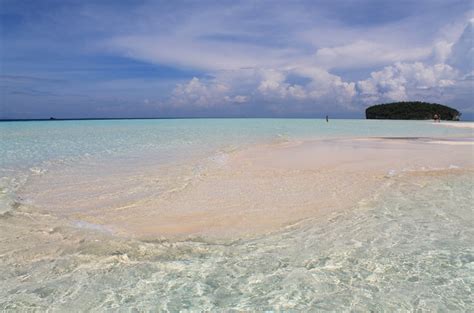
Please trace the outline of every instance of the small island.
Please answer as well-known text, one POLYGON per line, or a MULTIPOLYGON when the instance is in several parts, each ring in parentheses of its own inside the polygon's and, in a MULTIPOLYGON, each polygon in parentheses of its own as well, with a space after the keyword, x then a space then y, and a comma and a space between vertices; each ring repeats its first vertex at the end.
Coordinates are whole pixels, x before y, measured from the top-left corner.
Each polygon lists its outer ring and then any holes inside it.
POLYGON ((366 108, 366 119, 386 119, 409 120, 423 120, 434 119, 436 114, 442 120, 453 120, 458 121, 461 115, 461 113, 457 110, 440 104, 415 101, 413 102, 398 102, 376 105, 366 108))

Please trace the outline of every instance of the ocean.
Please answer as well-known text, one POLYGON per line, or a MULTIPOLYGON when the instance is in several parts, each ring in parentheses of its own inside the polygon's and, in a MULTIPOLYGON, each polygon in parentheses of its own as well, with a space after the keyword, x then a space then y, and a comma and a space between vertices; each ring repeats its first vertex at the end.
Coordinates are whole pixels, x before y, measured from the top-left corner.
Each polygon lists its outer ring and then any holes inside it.
MULTIPOLYGON (((305 119, 159 119, 155 120, 117 120, 0 122, 0 306, 2 310, 102 311, 106 310, 201 311, 227 310, 276 311, 470 311, 474 310, 474 223, 473 204, 474 178, 472 168, 455 161, 461 154, 473 157, 473 129, 446 127, 426 121, 335 120, 305 119), (447 166, 434 168, 427 159, 420 158, 408 168, 388 169, 378 185, 350 202, 350 209, 326 211, 322 215, 308 209, 291 223, 282 224, 283 215, 264 231, 259 228, 250 236, 243 236, 246 225, 255 225, 255 221, 245 221, 246 212, 260 211, 259 204, 267 206, 259 218, 271 220, 274 209, 293 203, 296 207, 331 206, 317 190, 319 182, 300 168, 281 173, 272 168, 271 175, 280 175, 285 187, 277 191, 278 182, 259 169, 249 175, 246 163, 233 172, 231 160, 253 147, 286 147, 296 143, 315 141, 332 144, 335 149, 344 144, 354 151, 362 149, 357 140, 386 137, 419 140, 412 147, 435 145, 438 141, 467 144, 443 146, 447 166), (240 233, 228 233, 218 240, 223 228, 231 228, 235 221, 244 228, 240 233), (160 216, 179 225, 187 225, 187 229, 161 224, 160 216), (243 187, 258 179, 253 195, 243 187), (212 237, 200 230, 215 227, 212 237), (186 237, 166 236, 186 231, 186 237), (160 211, 160 204, 177 214, 160 211), (203 206, 208 206, 206 215, 199 215, 203 206), (231 215, 233 222, 220 221, 231 215), (213 215, 219 216, 219 221, 209 220, 213 215)), ((324 182, 330 182, 335 201, 352 187, 343 185, 343 178, 329 181, 332 170, 328 166, 324 182)), ((361 187, 367 177, 358 177, 361 187)), ((371 141, 370 149, 380 147, 371 141)))

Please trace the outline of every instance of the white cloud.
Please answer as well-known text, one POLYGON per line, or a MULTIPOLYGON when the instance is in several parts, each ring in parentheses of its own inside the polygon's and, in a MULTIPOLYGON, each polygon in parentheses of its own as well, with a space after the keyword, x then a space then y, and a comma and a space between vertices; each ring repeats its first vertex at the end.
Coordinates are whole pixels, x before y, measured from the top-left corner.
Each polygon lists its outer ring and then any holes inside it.
POLYGON ((344 25, 336 20, 322 8, 326 5, 320 5, 321 9, 308 11, 301 5, 286 4, 284 9, 264 3, 254 4, 239 3, 234 5, 212 5, 198 11, 184 6, 172 14, 166 14, 166 9, 147 2, 139 12, 140 23, 132 23, 106 40, 103 45, 111 52, 147 62, 210 71, 246 68, 272 68, 279 69, 300 66, 315 66, 326 69, 347 69, 388 65, 397 62, 417 61, 430 56, 435 31, 426 26, 426 22, 431 21, 430 27, 442 22, 432 20, 432 16, 424 16, 423 12, 400 21, 363 26, 344 25), (255 15, 257 9, 261 15, 258 19, 255 15))
POLYGON ((435 44, 433 48, 432 55, 432 56, 435 63, 445 63, 448 57, 450 56, 453 44, 446 41, 440 41, 436 43, 435 44))
POLYGON ((366 102, 393 100, 408 100, 414 91, 442 88, 454 85, 459 73, 449 65, 445 64, 436 64, 432 66, 426 65, 420 62, 413 63, 397 63, 391 66, 388 66, 379 71, 372 72, 370 78, 357 82, 357 89, 362 100, 366 102))
POLYGON ((303 68, 298 68, 294 71, 301 75, 311 79, 307 86, 307 89, 311 99, 322 99, 329 100, 341 104, 345 104, 348 109, 352 98, 355 94, 355 85, 351 82, 345 82, 338 76, 330 73, 323 69, 316 67, 305 67, 303 68))
POLYGON ((331 98, 338 103, 342 100, 349 100, 354 94, 354 84, 343 82, 340 77, 329 73, 325 70, 317 67, 305 67, 303 68, 296 68, 289 70, 277 70, 273 69, 260 71, 262 78, 259 85, 258 90, 264 97, 285 99, 306 100, 304 99, 316 100, 324 98, 331 98), (308 83, 304 85, 287 83, 287 79, 290 74, 295 74, 308 79, 308 83))
POLYGON ((287 89, 289 85, 284 82, 286 77, 282 72, 274 69, 269 70, 265 70, 261 71, 262 80, 259 85, 258 89, 262 95, 270 97, 273 96, 284 98, 287 96, 287 89))
POLYGON ((400 61, 410 61, 419 60, 430 55, 431 48, 427 47, 423 48, 411 48, 401 49, 393 46, 389 46, 385 43, 380 43, 364 40, 360 40, 348 44, 339 46, 322 48, 317 50, 315 56, 315 63, 321 67, 328 68, 361 68, 392 63, 400 61))
POLYGON ((248 101, 248 97, 246 96, 238 95, 233 97, 229 96, 225 96, 224 99, 224 101, 228 103, 233 103, 240 104, 244 103, 248 101))
POLYGON ((178 84, 172 92, 171 104, 176 107, 200 107, 205 108, 225 105, 226 104, 241 104, 247 102, 248 98, 247 96, 239 95, 231 95, 232 91, 230 86, 228 84, 215 80, 203 81, 195 77, 185 84, 178 84))
MULTIPOLYGON (((374 3, 347 1, 306 1, 279 3, 263 1, 234 2, 230 3, 192 1, 184 3, 147 1, 119 6, 87 2, 70 10, 57 10, 49 6, 34 16, 24 16, 34 20, 21 26, 9 40, 9 56, 30 57, 28 51, 41 50, 79 57, 78 61, 91 57, 90 69, 107 70, 107 75, 90 73, 91 79, 85 80, 71 71, 69 63, 54 75, 72 82, 63 84, 73 93, 92 96, 100 102, 128 104, 130 113, 143 107, 191 115, 194 108, 209 108, 232 107, 239 113, 250 107, 249 112, 268 113, 270 108, 295 112, 332 106, 342 111, 369 103, 386 100, 414 99, 428 95, 441 102, 454 93, 465 107, 471 104, 474 76, 473 65, 472 22, 466 23, 473 15, 467 1, 446 2, 425 0, 413 1, 402 6, 396 3, 385 3, 386 12, 381 12, 374 3), (112 55, 125 57, 151 64, 111 59, 112 55), (60 29, 51 36, 51 29, 60 29), (102 58, 109 60, 101 65, 102 58), (165 65, 156 67, 149 64, 165 65)), ((38 84, 48 91, 55 88, 35 82, 28 85, 35 89, 38 84)), ((38 67, 39 73, 51 64, 38 67)), ((77 98, 78 103, 94 102, 77 98)), ((85 63, 75 66, 83 70, 85 63)))
POLYGON ((317 110, 315 103, 319 108, 352 110, 381 101, 418 100, 432 99, 440 102, 454 98, 446 90, 455 90, 460 94, 467 93, 472 85, 460 82, 471 74, 465 71, 471 65, 472 47, 466 35, 473 31, 471 23, 455 43, 439 40, 426 49, 400 50, 391 50, 374 43, 365 41, 358 41, 352 44, 330 48, 320 48, 316 54, 316 62, 304 58, 299 62, 276 65, 227 70, 216 70, 208 72, 215 78, 202 80, 195 78, 184 84, 177 84, 170 101, 175 106, 187 106, 210 107, 244 103, 262 106, 270 110, 281 112, 317 110), (372 72, 368 78, 355 82, 345 81, 339 76, 331 73, 328 68, 341 66, 346 68, 360 64, 387 63, 391 64, 372 72), (422 61, 397 62, 397 59, 426 58, 422 61), (314 63, 326 64, 326 68, 314 63), (291 80, 294 76, 302 79, 291 80))
POLYGON ((474 61, 474 46, 473 42, 474 38, 474 17, 468 23, 460 37, 452 47, 451 53, 447 60, 448 64, 450 64, 458 69, 464 73, 471 73, 474 69, 473 63, 474 61))
POLYGON ((248 43, 222 43, 200 40, 194 37, 177 39, 175 36, 126 36, 111 39, 107 43, 109 49, 117 50, 128 57, 145 61, 157 64, 166 64, 184 68, 191 68, 211 71, 220 70, 229 70, 245 68, 251 68, 260 66, 277 67, 287 62, 287 55, 298 53, 290 48, 271 49, 248 43))
POLYGON ((259 69, 232 71, 224 71, 217 73, 215 78, 210 80, 202 80, 195 78, 184 84, 178 84, 174 90, 170 101, 172 106, 196 106, 201 107, 222 106, 252 102, 263 106, 268 105, 269 109, 283 110, 282 105, 286 105, 289 101, 301 109, 309 102, 324 103, 335 108, 342 106, 346 109, 352 109, 352 100, 356 94, 355 83, 345 82, 338 76, 328 73, 325 69, 314 68, 298 68, 282 70, 270 69, 259 69), (297 76, 305 78, 306 84, 292 84, 287 81, 290 76, 297 76))

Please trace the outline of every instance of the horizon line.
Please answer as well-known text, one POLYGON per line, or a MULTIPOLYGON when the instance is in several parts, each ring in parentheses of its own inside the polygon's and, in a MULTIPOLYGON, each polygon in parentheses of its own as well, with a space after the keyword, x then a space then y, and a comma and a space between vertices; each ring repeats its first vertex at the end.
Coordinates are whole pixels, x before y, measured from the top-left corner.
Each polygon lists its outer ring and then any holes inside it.
MULTIPOLYGON (((291 116, 283 117, 259 116, 207 116, 187 117, 182 117, 102 117, 80 118, 30 118, 32 119, 24 118, 0 119, 0 122, 27 121, 64 121, 87 120, 150 120, 173 119, 325 119, 325 117, 289 117, 291 116)), ((330 119, 366 119, 364 118, 342 118, 334 117, 330 119)))
MULTIPOLYGON (((320 119, 325 120, 325 117, 272 117, 266 116, 258 117, 254 116, 252 117, 238 116, 234 117, 230 116, 221 116, 223 117, 215 116, 201 116, 199 117, 110 117, 76 118, 43 118, 21 119, 0 119, 0 122, 42 122, 47 121, 51 122, 60 121, 76 121, 111 120, 164 120, 187 119, 320 119)), ((352 118, 330 117, 329 120, 347 120, 345 119, 354 120, 396 120, 394 119, 368 119, 363 117, 357 118, 352 118)), ((466 120, 458 120, 461 122, 474 122, 474 119, 468 119, 466 120)), ((427 121, 431 119, 426 119, 424 120, 410 120, 413 121, 427 121)))

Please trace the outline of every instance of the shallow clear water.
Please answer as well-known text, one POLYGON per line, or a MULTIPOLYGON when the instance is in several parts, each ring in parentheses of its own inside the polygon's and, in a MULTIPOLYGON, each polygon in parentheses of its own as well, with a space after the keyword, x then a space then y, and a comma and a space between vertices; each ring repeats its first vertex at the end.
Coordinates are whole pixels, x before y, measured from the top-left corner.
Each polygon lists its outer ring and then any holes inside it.
POLYGON ((180 161, 205 157, 257 143, 297 139, 345 137, 390 136, 462 137, 473 137, 473 132, 469 129, 442 127, 427 121, 332 120, 327 124, 325 120, 309 119, 172 119, 170 120, 111 120, 35 122, 0 122, 0 212, 6 211, 12 205, 16 190, 26 182, 29 176, 41 174, 52 167, 63 165, 74 166, 80 162, 102 164, 108 164, 112 161, 117 162, 117 166, 150 160, 155 164, 164 164, 180 161))
MULTIPOLYGON (((232 308, 238 310, 340 310, 379 311, 384 310, 473 311, 472 290, 474 282, 474 222, 472 217, 473 175, 461 176, 454 173, 448 179, 436 177, 420 177, 415 181, 400 177, 388 179, 383 188, 390 191, 356 205, 353 211, 331 215, 325 219, 308 220, 280 232, 251 240, 242 240, 225 244, 215 244, 204 241, 187 241, 175 243, 156 241, 143 242, 90 234, 91 229, 71 230, 64 227, 45 228, 31 223, 23 228, 17 240, 27 240, 32 235, 41 243, 40 251, 35 243, 25 244, 29 253, 18 247, 8 252, 2 250, 2 281, 0 306, 4 309, 47 308, 62 310, 93 310, 138 308, 175 311, 189 309, 214 310, 220 308, 232 308)), ((11 217, 1 222, 19 223, 19 217, 11 217)), ((34 213, 23 213, 37 221, 41 218, 34 213)))
POLYGON ((37 208, 25 199, 18 198, 17 192, 34 177, 40 177, 44 171, 88 165, 106 168, 105 164, 135 164, 153 162, 165 166, 197 158, 215 158, 218 163, 220 153, 257 143, 296 139, 371 136, 472 137, 472 130, 443 127, 426 122, 333 120, 328 124, 323 120, 261 119, 229 119, 160 120, 0 123, 0 169, 4 209, 0 221, 0 308, 5 310, 50 309, 61 311, 97 311, 135 308, 170 311, 232 309, 236 310, 389 311, 399 310, 454 311, 474 311, 474 216, 472 209, 474 184, 472 172, 458 169, 415 174, 405 173, 389 176, 371 197, 353 205, 355 209, 316 219, 310 219, 277 232, 254 238, 218 243, 197 239, 191 241, 171 242, 159 239, 143 241, 113 236, 97 225, 79 221, 73 224, 37 208))
POLYGON ((106 158, 146 153, 153 153, 155 157, 167 157, 175 158, 176 154, 211 150, 221 147, 246 144, 271 140, 305 138, 388 136, 424 136, 428 137, 465 136, 472 136, 472 130, 444 127, 425 121, 338 120, 331 120, 328 124, 324 120, 306 119, 173 119, 169 120, 107 120, 36 122, 0 122, 0 157, 2 169, 16 167, 38 166, 44 161, 63 161, 77 158, 94 156, 106 158))

